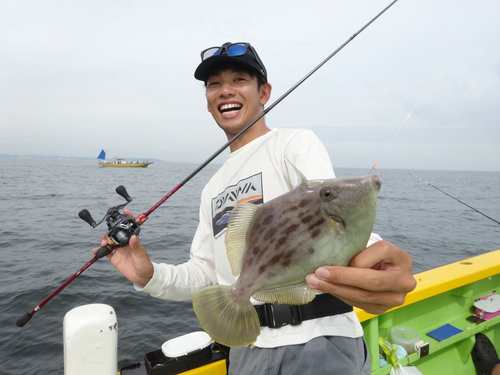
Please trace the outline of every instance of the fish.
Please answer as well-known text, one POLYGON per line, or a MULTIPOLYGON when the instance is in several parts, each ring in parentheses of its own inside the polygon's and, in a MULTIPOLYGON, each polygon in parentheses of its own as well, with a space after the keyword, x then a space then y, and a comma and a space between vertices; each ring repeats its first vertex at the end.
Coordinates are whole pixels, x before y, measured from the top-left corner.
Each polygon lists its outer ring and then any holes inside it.
POLYGON ((253 344, 260 334, 259 318, 251 302, 251 297, 260 302, 297 305, 307 304, 315 298, 317 291, 309 288, 305 280, 307 275, 324 265, 347 266, 352 258, 366 247, 375 221, 377 197, 382 183, 378 175, 369 175, 361 177, 317 180, 307 180, 301 172, 292 165, 300 180, 296 188, 259 206, 248 202, 238 203, 234 208, 229 219, 225 240, 227 255, 233 274, 239 277, 233 285, 214 285, 202 288, 192 295, 193 308, 202 327, 215 341, 230 347, 241 347, 253 344))

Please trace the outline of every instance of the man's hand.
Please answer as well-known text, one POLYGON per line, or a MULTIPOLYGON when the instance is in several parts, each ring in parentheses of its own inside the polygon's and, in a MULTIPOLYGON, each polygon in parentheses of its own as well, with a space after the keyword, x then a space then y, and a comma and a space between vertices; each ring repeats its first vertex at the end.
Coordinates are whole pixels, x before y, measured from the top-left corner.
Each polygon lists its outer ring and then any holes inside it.
MULTIPOLYGON (((129 281, 145 286, 151 279, 154 272, 154 268, 145 248, 142 246, 138 237, 134 235, 130 238, 129 245, 117 248, 111 253, 106 256, 120 273, 121 272, 129 281)), ((101 238, 101 246, 106 246, 112 243, 107 233, 101 238)), ((130 211, 124 210, 125 215, 133 216, 130 211)), ((97 248, 91 251, 95 254, 98 250, 97 248)))
POLYGON ((352 259, 348 267, 334 266, 321 266, 314 273, 307 276, 306 281, 311 288, 332 294, 350 305, 358 307, 371 314, 380 314, 394 307, 404 304, 406 295, 416 287, 416 282, 412 273, 412 260, 410 255, 395 245, 386 241, 380 241, 373 244, 361 252, 352 259))

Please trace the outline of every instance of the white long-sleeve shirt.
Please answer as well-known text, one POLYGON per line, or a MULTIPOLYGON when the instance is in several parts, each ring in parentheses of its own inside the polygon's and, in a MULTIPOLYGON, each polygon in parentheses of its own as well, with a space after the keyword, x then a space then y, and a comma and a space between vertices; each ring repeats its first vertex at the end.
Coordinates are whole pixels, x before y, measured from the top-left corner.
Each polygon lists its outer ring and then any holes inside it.
MULTIPOLYGON (((188 300, 198 290, 211 284, 232 285, 237 279, 232 273, 226 253, 225 240, 227 221, 231 209, 239 202, 248 201, 255 203, 264 203, 293 189, 298 183, 298 177, 288 161, 304 174, 307 179, 326 179, 335 177, 327 151, 319 140, 311 131, 302 129, 274 129, 228 155, 226 161, 205 187, 201 195, 200 221, 192 243, 189 261, 180 265, 158 264, 154 263, 154 274, 152 279, 144 288, 135 284, 136 289, 162 299, 175 300, 188 300)), ((255 345, 259 347, 274 347, 304 343, 318 336, 333 336, 360 337, 364 333, 355 312, 348 313, 305 321, 295 326, 290 325, 275 329, 263 327, 255 345)), ((369 244, 380 239, 377 235, 372 235, 369 244)))

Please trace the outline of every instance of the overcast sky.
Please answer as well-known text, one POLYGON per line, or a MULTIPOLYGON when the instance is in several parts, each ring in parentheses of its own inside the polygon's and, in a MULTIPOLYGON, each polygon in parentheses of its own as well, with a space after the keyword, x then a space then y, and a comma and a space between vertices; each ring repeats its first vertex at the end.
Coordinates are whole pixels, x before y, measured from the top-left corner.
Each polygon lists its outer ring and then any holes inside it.
MULTIPOLYGON (((207 111, 203 85, 192 77, 202 49, 227 42, 249 41, 255 46, 266 66, 273 88, 272 103, 391 2, 383 0, 267 1, 138 1, 2 0, 0 4, 0 154, 31 154, 94 157, 104 148, 109 156, 151 158, 180 162, 202 162, 227 141, 207 111)), ((500 170, 500 2, 496 0, 400 0, 272 111, 267 116, 268 127, 310 128, 319 136, 329 151, 334 167, 354 167, 369 168, 378 160, 380 168, 476 170, 500 170)))

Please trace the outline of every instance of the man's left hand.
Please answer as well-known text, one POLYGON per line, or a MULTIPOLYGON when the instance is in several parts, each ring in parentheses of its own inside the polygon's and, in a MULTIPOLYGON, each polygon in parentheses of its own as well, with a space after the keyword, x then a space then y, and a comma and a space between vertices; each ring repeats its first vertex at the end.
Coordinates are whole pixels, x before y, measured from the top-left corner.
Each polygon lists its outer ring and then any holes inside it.
POLYGON ((386 241, 380 241, 373 244, 361 252, 352 259, 348 267, 334 266, 321 266, 314 273, 307 276, 306 281, 311 288, 332 294, 350 305, 358 307, 371 314, 380 314, 394 307, 404 304, 406 295, 416 287, 416 281, 412 273, 412 260, 409 254, 393 244, 386 241))

